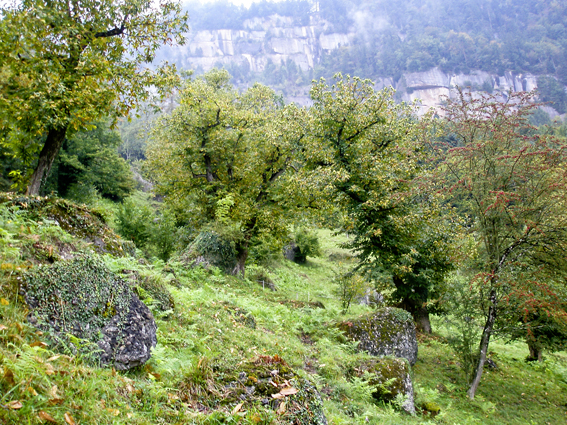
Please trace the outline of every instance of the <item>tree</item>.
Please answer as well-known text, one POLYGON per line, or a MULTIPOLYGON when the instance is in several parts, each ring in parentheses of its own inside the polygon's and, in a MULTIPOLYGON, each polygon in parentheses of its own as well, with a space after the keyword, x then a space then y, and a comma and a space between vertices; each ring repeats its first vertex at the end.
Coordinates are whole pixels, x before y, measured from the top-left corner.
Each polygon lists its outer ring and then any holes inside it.
POLYGON ((360 262, 358 267, 373 275, 386 273, 395 287, 394 300, 411 313, 420 327, 427 332, 431 331, 426 303, 443 281, 445 274, 452 268, 445 233, 442 229, 435 198, 413 184, 424 158, 418 145, 418 129, 413 111, 409 106, 395 103, 391 89, 375 92, 372 81, 336 74, 334 86, 329 87, 323 79, 312 87, 311 94, 314 104, 311 110, 312 120, 308 144, 304 153, 306 169, 312 182, 309 187, 334 204, 341 205, 347 214, 343 228, 354 237, 347 246, 356 251, 360 262))
POLYGON ((80 194, 80 189, 86 190, 87 194, 94 188, 103 197, 121 201, 136 187, 131 170, 125 160, 119 156, 117 149, 121 142, 121 138, 117 132, 109 129, 106 121, 99 121, 93 130, 79 132, 65 139, 42 192, 47 193, 55 191, 62 197, 76 196, 80 194))
POLYGON ((0 129, 11 129, 5 142, 16 152, 24 150, 29 158, 38 159, 30 178, 24 173, 21 180, 27 183, 27 193, 37 195, 66 137, 79 130, 92 128, 92 123, 103 116, 121 116, 126 114, 139 102, 149 97, 151 87, 164 88, 176 78, 166 66, 153 71, 141 66, 152 61, 160 45, 183 41, 182 33, 186 30, 186 15, 181 12, 180 5, 172 0, 165 0, 157 4, 149 0, 24 0, 2 10, 0 27, 0 129))
POLYGON ((531 111, 539 106, 533 102, 534 93, 510 93, 504 103, 491 94, 473 95, 460 91, 457 98, 448 100, 442 109, 445 119, 444 131, 451 143, 437 144, 442 160, 436 172, 437 181, 449 200, 458 206, 477 242, 476 249, 483 260, 470 287, 477 287, 485 321, 479 344, 478 358, 468 394, 472 400, 479 385, 491 338, 496 331, 504 331, 504 326, 498 327, 499 322, 510 324, 510 317, 515 324, 530 324, 530 312, 538 311, 558 318, 564 316, 555 288, 563 284, 567 267, 566 259, 567 245, 567 216, 565 209, 567 198, 567 146, 553 136, 537 134, 528 122, 531 111))
POLYGON ((159 121, 155 129, 154 138, 147 151, 148 165, 157 184, 157 190, 165 196, 165 202, 177 209, 182 219, 198 230, 213 223, 231 233, 235 247, 236 264, 232 270, 233 274, 243 274, 251 241, 264 233, 282 237, 288 233, 284 216, 293 212, 291 208, 285 209, 286 202, 284 177, 292 170, 295 153, 304 134, 302 110, 290 105, 283 107, 281 101, 270 88, 257 84, 242 93, 238 93, 229 82, 230 76, 226 71, 213 70, 203 76, 187 83, 180 95, 180 106, 159 121))

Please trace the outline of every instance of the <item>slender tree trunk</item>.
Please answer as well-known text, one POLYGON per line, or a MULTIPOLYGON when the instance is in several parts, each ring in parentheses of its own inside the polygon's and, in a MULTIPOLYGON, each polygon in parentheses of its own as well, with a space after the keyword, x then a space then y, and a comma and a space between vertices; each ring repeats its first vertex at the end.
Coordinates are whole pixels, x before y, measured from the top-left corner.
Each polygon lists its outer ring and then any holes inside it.
POLYGON ((490 294, 490 305, 487 320, 482 335, 479 348, 480 350, 478 362, 475 371, 474 378, 467 393, 470 399, 474 399, 476 391, 479 386, 484 366, 487 356, 490 338, 492 333, 497 315, 497 308, 496 291, 493 289, 490 294))
POLYGON ((26 193, 28 195, 39 195, 42 184, 47 176, 58 153, 64 142, 67 128, 49 129, 45 143, 40 153, 38 164, 31 177, 26 193))

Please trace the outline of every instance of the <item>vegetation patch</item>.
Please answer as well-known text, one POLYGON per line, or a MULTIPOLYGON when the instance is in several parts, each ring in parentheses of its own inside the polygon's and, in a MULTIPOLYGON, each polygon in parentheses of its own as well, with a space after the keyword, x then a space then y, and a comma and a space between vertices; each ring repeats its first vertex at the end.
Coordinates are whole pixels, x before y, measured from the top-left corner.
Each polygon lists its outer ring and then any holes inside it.
POLYGON ((234 414, 239 413, 243 416, 256 416, 258 411, 268 410, 275 413, 273 420, 266 423, 289 424, 322 425, 327 423, 322 408, 322 401, 316 387, 306 379, 299 377, 287 363, 279 355, 271 356, 261 355, 254 359, 234 365, 229 369, 220 362, 211 364, 204 359, 199 360, 197 366, 179 385, 181 399, 197 409, 205 410, 212 409, 223 409, 234 414))
MULTIPOLYGON (((107 253, 117 256, 122 256, 127 254, 134 255, 136 247, 130 242, 124 241, 109 228, 103 215, 85 206, 80 206, 60 198, 50 197, 27 197, 6 193, 0 193, 0 203, 4 204, 9 207, 15 207, 27 211, 29 219, 39 221, 47 219, 52 221, 66 232, 78 239, 91 243, 94 250, 100 253, 107 253)), ((49 248, 37 246, 39 251, 47 251, 49 256, 49 248)))
POLYGON ((28 320, 35 327, 49 332, 50 337, 63 348, 68 347, 73 351, 79 350, 84 354, 97 358, 98 348, 95 344, 101 340, 100 332, 115 316, 119 316, 123 322, 128 314, 132 293, 127 283, 108 270, 98 257, 81 254, 72 260, 59 262, 51 266, 39 266, 25 273, 22 286, 25 292, 26 303, 31 310, 28 320))

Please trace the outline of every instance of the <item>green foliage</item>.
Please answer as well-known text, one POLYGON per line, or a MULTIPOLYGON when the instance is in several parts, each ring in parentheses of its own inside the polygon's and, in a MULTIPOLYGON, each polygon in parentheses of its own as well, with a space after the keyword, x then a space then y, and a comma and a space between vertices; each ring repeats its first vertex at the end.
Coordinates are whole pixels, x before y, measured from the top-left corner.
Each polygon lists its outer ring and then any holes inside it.
POLYGON ((370 288, 370 286, 363 276, 357 273, 352 272, 343 272, 337 273, 334 280, 337 285, 336 293, 341 301, 343 312, 344 315, 349 311, 352 301, 359 297, 363 297, 370 288))
POLYGON ((91 343, 77 348, 86 348, 89 352, 92 348, 91 344, 96 343, 100 337, 98 332, 116 315, 125 318, 129 310, 129 305, 132 294, 128 284, 110 271, 97 256, 83 255, 70 260, 58 262, 51 266, 40 266, 26 273, 23 286, 27 303, 32 311, 30 319, 36 327, 50 332, 50 337, 60 344, 73 343, 73 339, 66 339, 68 334, 91 343))
POLYGON ((447 342, 459 360, 459 365, 463 374, 461 382, 468 386, 473 382, 475 367, 478 361, 478 343, 482 328, 484 316, 481 309, 478 288, 464 275, 455 271, 448 280, 448 289, 443 300, 449 313, 444 319, 448 337, 447 342))
POLYGON ((128 197, 119 205, 116 213, 115 222, 116 229, 119 234, 135 242, 138 246, 143 247, 149 239, 149 234, 148 227, 152 220, 154 214, 150 206, 146 202, 135 197, 128 197))
POLYGON ((567 113, 567 93, 566 93, 563 85, 555 78, 547 76, 542 76, 537 78, 538 87, 538 91, 540 95, 540 100, 543 102, 549 102, 551 106, 561 114, 567 113))
POLYGON ((560 295, 567 266, 564 255, 567 250, 566 216, 564 207, 567 203, 567 174, 565 168, 567 150, 566 141, 551 134, 538 134, 528 121, 531 113, 538 105, 533 102, 533 94, 511 93, 505 104, 489 94, 473 98, 470 93, 459 92, 459 98, 448 101, 442 109, 446 118, 444 132, 454 138, 450 143, 435 146, 441 160, 435 171, 435 180, 447 196, 447 200, 458 206, 476 246, 467 253, 469 258, 479 257, 473 280, 485 321, 483 329, 475 378, 468 393, 472 398, 480 381, 491 335, 499 330, 513 331, 523 310, 525 320, 542 305, 550 315, 565 318, 560 295))
POLYGON ((100 1, 82 0, 70 7, 66 1, 26 1, 2 6, 2 21, 0 27, 0 129, 9 131, 2 141, 24 162, 21 175, 25 177, 35 168, 29 187, 30 194, 37 194, 65 138, 80 130, 92 129, 91 124, 104 116, 124 116, 139 103, 150 98, 150 88, 165 89, 177 80, 169 67, 163 66, 154 71, 145 68, 143 64, 151 63, 157 50, 164 44, 183 43, 183 33, 186 29, 186 15, 182 14, 180 5, 172 1, 163 2, 159 7, 146 0, 131 2, 108 0, 100 1))
POLYGON ((305 262, 308 256, 312 257, 321 256, 321 248, 319 242, 317 233, 304 228, 299 228, 294 235, 294 242, 298 250, 295 256, 297 262, 305 262))
POLYGON ((237 257, 236 245, 241 241, 242 236, 238 229, 232 228, 228 226, 218 226, 218 225, 200 232, 193 243, 197 253, 203 256, 206 261, 230 274, 236 265, 237 257))
POLYGON ((101 121, 96 124, 96 129, 80 132, 67 139, 64 143, 58 157, 54 163, 52 171, 42 190, 43 193, 57 192, 61 197, 68 197, 80 201, 85 201, 91 197, 89 193, 81 193, 81 187, 92 187, 103 197, 115 200, 122 200, 132 192, 134 185, 132 174, 126 162, 118 156, 117 149, 121 142, 120 137, 117 132, 110 130, 107 123, 101 121))
POLYGON ((267 233, 280 239, 288 233, 284 218, 292 213, 293 208, 286 208, 286 176, 294 169, 290 166, 302 135, 301 123, 304 113, 293 105, 283 107, 280 100, 270 88, 257 84, 240 94, 230 84, 230 75, 225 71, 213 70, 197 79, 188 82, 181 93, 180 104, 172 113, 159 120, 154 131, 154 140, 147 152, 149 168, 157 183, 157 191, 166 196, 165 201, 176 213, 179 221, 199 230, 216 220, 220 224, 240 231, 241 236, 234 240, 238 266, 234 272, 243 273, 249 247, 253 240, 267 233))

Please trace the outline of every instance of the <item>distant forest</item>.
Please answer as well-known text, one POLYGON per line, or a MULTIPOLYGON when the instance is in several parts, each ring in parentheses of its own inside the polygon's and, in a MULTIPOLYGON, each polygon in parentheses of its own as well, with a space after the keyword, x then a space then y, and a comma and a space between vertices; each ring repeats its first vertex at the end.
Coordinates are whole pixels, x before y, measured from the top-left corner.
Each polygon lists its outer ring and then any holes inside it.
MULTIPOLYGON (((507 71, 555 76, 563 85, 567 85, 567 1, 530 0, 320 0, 318 13, 331 24, 330 32, 351 32, 355 34, 354 43, 330 54, 323 55, 314 75, 328 76, 337 71, 374 78, 379 77, 392 77, 397 80, 402 73, 424 71, 436 66, 445 72, 466 73, 472 70, 481 70, 502 75, 507 71)), ((196 3, 187 4, 192 30, 215 29, 242 29, 244 20, 276 14, 293 17, 296 25, 307 25, 314 1, 290 0, 274 3, 265 0, 252 5, 249 9, 224 1, 203 5, 196 3)))

